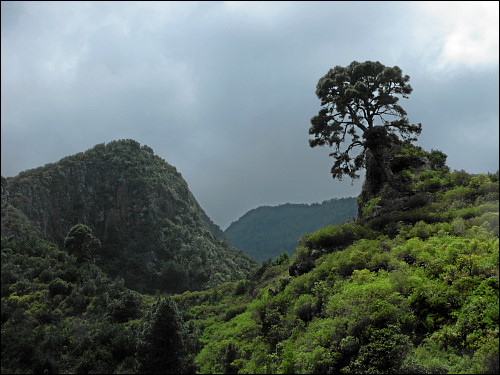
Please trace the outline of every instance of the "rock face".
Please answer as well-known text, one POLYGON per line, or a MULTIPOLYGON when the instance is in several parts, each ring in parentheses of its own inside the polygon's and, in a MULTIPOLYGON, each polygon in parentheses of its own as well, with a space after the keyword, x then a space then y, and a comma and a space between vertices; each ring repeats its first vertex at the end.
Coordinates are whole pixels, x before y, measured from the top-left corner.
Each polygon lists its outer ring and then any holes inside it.
POLYGON ((64 158, 58 162, 24 172, 15 177, 2 179, 2 203, 16 207, 39 226, 42 234, 62 247, 65 238, 71 226, 81 223, 89 226, 102 243, 100 264, 108 273, 123 277, 129 287, 146 292, 157 290, 172 292, 201 289, 226 281, 243 277, 254 264, 252 260, 220 239, 220 229, 212 223, 189 190, 188 185, 176 169, 154 154, 152 149, 131 140, 122 140, 98 145, 87 151, 64 158))

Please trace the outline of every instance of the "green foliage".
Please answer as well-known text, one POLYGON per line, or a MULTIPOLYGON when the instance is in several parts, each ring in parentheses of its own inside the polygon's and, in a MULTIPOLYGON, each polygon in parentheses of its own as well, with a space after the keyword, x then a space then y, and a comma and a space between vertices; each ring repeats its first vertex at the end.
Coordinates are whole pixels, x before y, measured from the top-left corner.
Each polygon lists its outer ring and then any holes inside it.
POLYGON ((256 263, 222 238, 222 232, 207 216, 191 193, 187 184, 175 168, 153 153, 150 148, 132 140, 119 140, 97 145, 87 151, 63 158, 59 162, 23 172, 17 176, 2 179, 2 190, 9 193, 1 195, 6 204, 6 216, 2 208, 3 222, 17 222, 17 227, 9 225, 10 229, 6 236, 12 236, 29 225, 30 221, 39 224, 39 228, 31 224, 41 235, 77 257, 79 263, 96 263, 110 276, 124 278, 127 287, 140 292, 178 292, 205 289, 221 282, 242 279, 256 263), (97 238, 101 241, 102 246, 98 247, 97 238))
POLYGON ((48 285, 49 297, 53 297, 57 295, 66 295, 70 294, 71 291, 71 287, 68 283, 63 280, 59 278, 54 278, 56 279, 51 280, 49 284, 48 285))
POLYGON ((175 302, 172 298, 167 297, 157 301, 146 318, 146 322, 140 337, 137 351, 138 369, 139 373, 147 374, 168 373, 166 374, 185 373, 191 373, 190 363, 186 363, 186 359, 190 342, 189 333, 183 323, 182 318, 175 302))
POLYGON ((142 299, 140 295, 136 292, 128 290, 125 290, 116 298, 109 302, 108 307, 108 315, 111 320, 115 322, 123 323, 133 319, 139 319, 141 314, 142 308, 142 299))
MULTIPOLYGON (((346 67, 336 66, 317 82, 316 94, 321 102, 322 107, 317 115, 312 118, 309 134, 315 137, 309 141, 311 147, 328 145, 334 147, 334 151, 330 155, 336 159, 331 170, 333 178, 341 179, 345 174, 353 179, 359 178, 357 172, 367 164, 366 151, 370 151, 371 155, 381 164, 387 164, 383 152, 397 139, 396 132, 404 139, 412 139, 411 135, 419 135, 421 131, 421 124, 410 124, 406 112, 398 103, 400 97, 407 99, 413 88, 408 84, 409 76, 402 74, 402 70, 397 66, 387 67, 379 62, 366 61, 361 63, 354 61, 346 67), (357 146, 361 149, 357 156, 353 156, 353 151, 357 146)), ((390 171, 386 165, 382 172, 390 171)))
POLYGON ((143 315, 141 297, 125 289, 122 282, 110 280, 96 265, 77 263, 77 256, 71 256, 30 231, 21 236, 24 240, 8 239, 2 236, 2 373, 97 373, 132 372, 136 345, 136 321, 127 318, 138 318, 143 315), (138 304, 135 312, 130 303, 130 294, 138 304), (114 301, 122 301, 125 309, 120 309, 114 301))
POLYGON ((429 154, 429 161, 430 159, 432 169, 438 170, 442 169, 446 169, 446 163, 447 155, 442 152, 443 151, 436 150, 432 150, 429 154))
MULTIPOLYGON (((419 146, 414 145, 410 142, 406 141, 395 145, 390 160, 390 168, 394 173, 398 173, 404 171, 413 172, 422 166, 423 158, 431 159, 430 154, 425 151, 419 146)), ((435 151, 439 153, 441 151, 435 151)))
POLYGON ((380 201, 381 199, 381 197, 375 197, 371 199, 370 199, 364 206, 362 210, 364 218, 365 217, 367 217, 373 214, 376 207, 380 201))
POLYGON ((358 239, 370 237, 372 233, 364 227, 353 222, 340 225, 325 227, 313 233, 305 235, 301 240, 302 245, 311 248, 319 249, 323 248, 332 249, 346 246, 358 239))
POLYGON ((369 374, 377 373, 378 374, 393 374, 399 372, 405 359, 412 348, 412 344, 408 336, 400 333, 397 327, 390 325, 388 327, 379 329, 371 329, 367 338, 368 343, 360 348, 356 358, 347 366, 342 371, 346 373, 369 374))
POLYGON ((498 201, 493 192, 497 182, 483 177, 475 178, 461 172, 449 172, 443 166, 445 157, 437 152, 433 170, 411 172, 408 183, 426 183, 433 191, 405 192, 411 196, 402 196, 388 190, 369 203, 379 211, 372 217, 341 225, 327 227, 303 236, 291 260, 265 261, 249 280, 235 284, 231 293, 219 291, 218 298, 184 304, 192 320, 202 330, 203 346, 196 358, 199 373, 496 373, 498 366, 498 201), (434 179, 440 180, 434 187, 429 182, 434 179), (229 298, 238 298, 230 305, 229 298))
MULTIPOLYGON (((164 219, 160 225, 164 246, 149 253, 155 231, 144 231, 143 249, 138 252, 140 241, 133 239, 118 246, 127 258, 128 281, 110 277, 91 261, 97 248, 89 226, 76 225, 68 233, 67 252, 41 236, 47 228, 34 226, 27 215, 9 203, 2 205, 1 273, 2 373, 425 373, 498 373, 499 280, 498 175, 469 175, 462 171, 449 172, 443 165, 445 157, 435 151, 433 160, 422 150, 405 145, 393 160, 406 184, 400 192, 386 186, 374 200, 366 200, 358 221, 323 228, 303 236, 292 257, 286 252, 227 282, 225 266, 241 269, 236 251, 232 262, 216 268, 208 256, 221 248, 228 252, 235 250, 211 239, 197 226, 186 226, 181 217, 164 219), (183 292, 172 296, 140 294, 125 287, 127 282, 144 287, 158 283, 158 289, 183 292), (147 275, 139 260, 149 259, 153 263, 155 254, 163 256, 147 275), (198 291, 182 291, 184 281, 200 287, 198 291), (432 160, 432 169, 421 168, 422 157, 432 160), (177 250, 173 256, 169 251, 169 246, 177 250), (412 158, 412 149, 419 158, 412 158)), ((131 152, 153 153, 133 143, 111 145, 121 150, 111 156, 130 166, 135 160, 131 152)), ((104 153, 108 146, 100 145, 91 152, 104 153)), ((104 247, 98 253, 107 258, 109 249, 104 247)), ((65 161, 72 169, 79 167, 70 159, 65 161)), ((20 176, 32 182, 29 172, 20 176)), ((44 172, 40 180, 49 179, 44 172)))
POLYGON ((100 241, 92 235, 92 230, 88 226, 81 224, 77 224, 71 228, 65 239, 64 244, 65 247, 69 252, 77 257, 78 262, 82 262, 94 260, 98 249, 101 245, 100 241))

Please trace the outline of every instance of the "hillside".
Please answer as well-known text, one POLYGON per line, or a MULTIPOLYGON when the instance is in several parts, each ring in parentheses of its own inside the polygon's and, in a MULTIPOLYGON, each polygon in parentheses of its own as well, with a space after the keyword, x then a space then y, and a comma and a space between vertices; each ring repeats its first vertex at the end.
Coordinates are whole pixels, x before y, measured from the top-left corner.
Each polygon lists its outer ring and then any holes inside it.
POLYGON ((498 373, 499 279, 499 195, 498 174, 473 176, 463 171, 449 172, 443 160, 426 169, 414 168, 416 156, 432 159, 433 154, 407 145, 406 151, 392 160, 402 168, 395 174, 402 186, 398 191, 385 186, 360 207, 360 217, 354 222, 326 227, 304 236, 291 259, 285 254, 272 261, 266 262, 244 281, 221 285, 211 290, 177 295, 176 300, 185 311, 185 318, 196 326, 200 336, 201 350, 195 352, 194 362, 201 373, 352 373, 356 374, 427 373, 498 373))
MULTIPOLYGON (((72 227, 62 246, 45 238, 48 231, 10 203, 19 199, 35 203, 10 187, 11 178, 2 182, 2 216, 1 341, 2 373, 316 373, 332 374, 499 373, 499 323, 499 173, 471 175, 463 171, 449 171, 442 160, 425 169, 415 167, 415 154, 432 159, 431 153, 407 146, 404 152, 392 158, 401 189, 395 190, 387 186, 365 197, 357 220, 339 225, 331 225, 302 236, 292 258, 286 252, 274 260, 267 260, 238 280, 220 283, 211 288, 168 296, 164 292, 154 296, 129 290, 121 277, 109 277, 92 258, 80 258, 81 252, 73 252, 77 231, 72 227)), ((97 243, 91 234, 75 245, 80 250, 89 250, 85 245, 97 243)), ((32 175, 32 193, 41 189, 32 175)), ((127 142, 112 145, 128 148, 127 142)))
POLYGON ((156 290, 167 292, 181 292, 185 290, 198 290, 213 286, 220 282, 239 279, 245 276, 254 264, 253 260, 221 239, 221 231, 207 216, 189 190, 188 185, 176 169, 154 154, 153 150, 132 140, 122 140, 96 146, 84 152, 64 158, 58 162, 20 173, 17 177, 2 178, 2 206, 17 208, 39 227, 41 237, 51 241, 63 248, 66 237, 73 226, 83 224, 89 227, 102 246, 96 255, 96 263, 112 277, 118 276, 124 278, 126 286, 139 291, 152 293, 156 290))
POLYGON ((319 204, 285 204, 277 206, 261 206, 246 213, 238 220, 232 223, 224 232, 229 241, 237 248, 242 250, 251 257, 260 262, 271 258, 275 258, 285 251, 291 256, 297 245, 298 239, 303 235, 328 225, 339 224, 354 219, 357 215, 357 207, 356 198, 329 199, 319 204))

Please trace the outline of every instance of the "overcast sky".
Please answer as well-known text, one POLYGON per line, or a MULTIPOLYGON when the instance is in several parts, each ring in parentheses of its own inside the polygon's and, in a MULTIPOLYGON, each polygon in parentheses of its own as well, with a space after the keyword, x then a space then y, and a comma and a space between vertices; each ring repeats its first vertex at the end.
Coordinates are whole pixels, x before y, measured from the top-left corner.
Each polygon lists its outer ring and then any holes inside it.
POLYGON ((413 123, 422 122, 423 131, 417 143, 426 150, 437 149, 447 154, 450 168, 474 173, 495 172, 499 166, 499 2, 271 2, 43 2, 15 2, 1 1, 1 174, 11 176, 113 140, 129 138, 152 147, 155 153, 177 168, 208 215, 223 229, 253 207, 285 203, 313 203, 336 197, 356 197, 360 192, 362 182, 334 181, 331 177, 331 149, 308 147, 310 118, 318 112, 320 103, 314 93, 318 80, 336 65, 346 66, 353 61, 378 61, 387 66, 398 66, 409 76, 413 92, 410 98, 399 101, 413 123))

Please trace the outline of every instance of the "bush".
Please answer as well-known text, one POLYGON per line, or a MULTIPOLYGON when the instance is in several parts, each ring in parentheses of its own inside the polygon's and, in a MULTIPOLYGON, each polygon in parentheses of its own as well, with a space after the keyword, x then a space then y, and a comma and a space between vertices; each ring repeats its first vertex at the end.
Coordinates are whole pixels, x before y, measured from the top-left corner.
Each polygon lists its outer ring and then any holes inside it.
POLYGON ((309 248, 303 246, 299 246, 295 251, 293 256, 291 265, 289 267, 289 276, 298 276, 308 272, 315 266, 314 258, 312 257, 311 252, 309 248))
POLYGON ((364 205, 364 206, 362 210, 364 218, 369 216, 372 215, 372 214, 379 203, 381 199, 381 197, 376 197, 371 199, 364 205))
POLYGON ((108 308, 108 315, 113 321, 121 323, 128 321, 132 319, 136 319, 140 316, 140 312, 142 303, 141 297, 139 293, 128 290, 123 292, 119 299, 116 299, 110 302, 108 308))
POLYGON ((57 295, 69 295, 71 291, 71 285, 70 285, 65 281, 59 278, 56 278, 50 282, 48 287, 49 289, 49 297, 53 297, 57 295))
POLYGON ((302 294, 295 303, 294 308, 294 312, 297 317, 305 322, 310 321, 313 317, 316 311, 316 299, 312 295, 308 294, 302 294))
POLYGON ((431 150, 431 151, 427 156, 429 160, 431 163, 432 169, 442 169, 446 167, 446 163, 447 155, 442 152, 438 150, 431 150))
POLYGON ((404 208, 412 209, 424 206, 430 202, 431 198, 429 194, 427 193, 417 193, 419 194, 412 195, 405 204, 404 208))
POLYGON ((240 305, 228 308, 228 309, 222 318, 223 321, 226 322, 232 319, 236 316, 246 311, 246 305, 242 304, 243 305, 240 305))
POLYGON ((418 181, 415 185, 415 190, 420 191, 427 191, 425 192, 439 190, 444 184, 444 180, 438 177, 432 177, 419 182, 418 181))
POLYGON ((449 190, 444 193, 444 199, 449 202, 458 201, 456 200, 463 201, 470 199, 473 195, 474 191, 472 188, 464 186, 457 186, 449 190))
POLYGON ((456 186, 466 186, 468 185, 471 178, 470 174, 469 174, 463 170, 459 171, 454 171, 446 175, 446 181, 447 179, 449 185, 456 186))
POLYGON ((301 238, 302 245, 312 249, 331 249, 348 246, 350 244, 359 239, 372 237, 372 233, 363 226, 353 223, 346 223, 339 226, 329 226, 321 229, 311 234, 308 234, 301 238))

